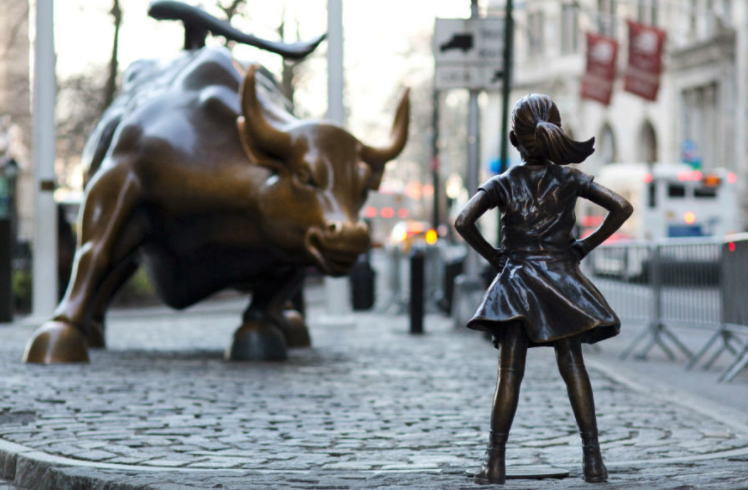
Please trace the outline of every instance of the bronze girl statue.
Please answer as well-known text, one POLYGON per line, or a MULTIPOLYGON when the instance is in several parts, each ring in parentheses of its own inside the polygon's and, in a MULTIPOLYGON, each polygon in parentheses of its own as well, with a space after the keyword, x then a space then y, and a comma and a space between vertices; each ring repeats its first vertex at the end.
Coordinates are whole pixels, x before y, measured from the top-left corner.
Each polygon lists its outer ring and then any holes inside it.
POLYGON ((584 365, 581 343, 593 343, 617 335, 620 329, 620 321, 599 291, 579 270, 579 261, 613 234, 632 213, 633 208, 625 199, 608 189, 593 182, 593 178, 567 164, 580 163, 593 153, 594 138, 584 142, 573 141, 563 133, 558 108, 547 95, 531 94, 518 101, 513 110, 510 140, 520 153, 523 163, 491 179, 479 188, 457 219, 455 227, 468 243, 500 272, 489 288, 468 327, 491 333, 500 352, 499 381, 493 403, 489 444, 484 464, 474 480, 479 483, 505 483, 505 446, 517 406, 528 347, 554 346, 558 367, 565 384, 582 440, 584 477, 587 482, 607 482, 607 471, 600 452, 592 388, 584 365), (572 233, 575 223, 574 207, 579 196, 608 209, 608 213, 600 227, 583 240, 574 240, 572 233), (500 208, 502 227, 502 250, 496 249, 485 240, 475 225, 477 219, 493 206, 500 208))

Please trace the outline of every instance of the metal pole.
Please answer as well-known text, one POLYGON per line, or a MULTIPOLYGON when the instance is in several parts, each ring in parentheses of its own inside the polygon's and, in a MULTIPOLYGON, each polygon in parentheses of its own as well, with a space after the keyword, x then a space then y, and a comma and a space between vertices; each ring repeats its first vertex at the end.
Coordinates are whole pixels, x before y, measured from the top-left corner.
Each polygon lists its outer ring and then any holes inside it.
POLYGON ((338 124, 343 125, 345 121, 345 113, 343 100, 344 86, 344 66, 343 62, 344 58, 343 47, 343 11, 342 0, 327 0, 328 18, 328 29, 327 36, 328 50, 327 54, 328 68, 328 107, 327 118, 332 121, 338 124))
MULTIPOLYGON (((464 261, 463 274, 455 278, 454 301, 455 306, 453 310, 455 321, 455 326, 459 327, 464 325, 469 320, 479 303, 483 290, 479 275, 480 264, 478 253, 468 246, 464 261)), ((480 111, 478 101, 480 90, 471 89, 468 107, 468 163, 466 183, 468 190, 471 194, 475 193, 479 184, 480 160, 480 111)), ((471 19, 479 19, 479 14, 477 0, 471 0, 471 19)))
POLYGON ((55 68, 53 0, 37 0, 36 13, 35 67, 34 74, 34 143, 35 185, 35 220, 33 260, 33 317, 44 317, 52 313, 57 302, 57 230, 56 208, 53 194, 55 183, 55 143, 56 137, 54 120, 56 87, 55 68))
POLYGON ((440 183, 440 178, 439 145, 439 115, 440 95, 438 90, 434 87, 433 95, 432 130, 433 135, 432 144, 432 166, 433 204, 432 227, 437 230, 441 222, 440 211, 440 198, 441 194, 440 183))
MULTIPOLYGON (((471 195, 476 192, 479 184, 480 160, 480 110, 478 102, 478 97, 481 90, 471 89, 469 97, 468 114, 468 164, 466 184, 468 191, 471 195)), ((464 272, 467 280, 472 281, 477 281, 479 274, 479 259, 478 254, 474 249, 469 248, 467 253, 464 272)), ((471 0, 471 19, 479 19, 478 0, 471 0)))
MULTIPOLYGON (((505 17, 505 34, 503 58, 503 79, 502 90, 502 110, 500 160, 500 166, 499 173, 502 173, 508 169, 509 117, 509 111, 512 74, 511 72, 513 49, 513 0, 506 0, 505 17)), ((499 214, 497 244, 501 247, 501 223, 499 214)))
MULTIPOLYGON (((328 18, 328 29, 327 36, 328 50, 327 54, 328 68, 328 104, 327 119, 342 126, 345 121, 345 113, 343 97, 344 89, 343 22, 343 9, 342 0, 327 0, 328 18)), ((339 278, 326 277, 324 281, 325 286, 326 308, 329 315, 339 317, 347 315, 352 311, 350 298, 351 298, 349 281, 347 277, 339 278)))

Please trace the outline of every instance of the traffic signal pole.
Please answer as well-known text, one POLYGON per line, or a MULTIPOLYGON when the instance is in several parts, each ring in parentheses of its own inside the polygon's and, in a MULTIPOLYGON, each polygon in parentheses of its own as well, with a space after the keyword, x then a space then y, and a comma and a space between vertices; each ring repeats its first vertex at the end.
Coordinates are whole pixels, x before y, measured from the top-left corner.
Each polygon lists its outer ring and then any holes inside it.
MULTIPOLYGON (((505 17, 505 34, 503 60, 502 108, 501 123, 500 164, 499 173, 502 173, 508 169, 509 165, 508 159, 509 129, 509 110, 512 74, 513 36, 514 25, 513 20, 513 0, 506 0, 505 17)), ((501 245, 501 221, 499 216, 497 243, 500 248, 501 245)))

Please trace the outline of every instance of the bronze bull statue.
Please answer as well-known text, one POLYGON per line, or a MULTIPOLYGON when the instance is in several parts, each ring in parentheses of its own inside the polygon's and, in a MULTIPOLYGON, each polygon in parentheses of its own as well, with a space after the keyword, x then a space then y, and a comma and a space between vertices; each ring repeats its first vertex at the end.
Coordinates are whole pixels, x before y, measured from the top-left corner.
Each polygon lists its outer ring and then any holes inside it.
MULTIPOLYGON (((79 219, 79 233, 74 269, 67 291, 52 317, 34 333, 27 346, 23 361, 38 363, 88 362, 88 348, 105 347, 104 319, 109 300, 142 263, 146 268, 160 298, 172 308, 183 309, 222 289, 232 288, 253 293, 251 302, 226 354, 229 359, 283 360, 289 347, 310 345, 308 332, 301 315, 285 308, 288 298, 300 288, 305 267, 314 265, 327 275, 343 276, 370 245, 369 231, 358 215, 369 191, 378 189, 386 163, 402 152, 408 136, 409 100, 407 89, 397 109, 390 142, 380 147, 365 144, 334 123, 296 119, 269 73, 255 65, 245 69, 224 48, 204 48, 204 36, 216 26, 204 26, 208 15, 174 2, 157 2, 159 18, 179 18, 186 23, 186 49, 172 60, 138 61, 125 72, 122 93, 104 115, 88 142, 83 156, 89 167, 85 198, 79 219)), ((321 38, 306 45, 261 47, 299 58, 319 44, 321 38)))

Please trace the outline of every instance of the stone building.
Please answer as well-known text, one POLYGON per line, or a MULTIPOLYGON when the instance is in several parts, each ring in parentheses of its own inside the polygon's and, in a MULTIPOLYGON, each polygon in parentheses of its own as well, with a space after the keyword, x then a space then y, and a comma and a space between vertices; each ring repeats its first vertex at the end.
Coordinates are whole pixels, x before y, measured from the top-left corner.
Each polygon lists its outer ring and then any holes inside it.
MULTIPOLYGON (((558 103, 566 130, 579 140, 595 135, 597 152, 584 165, 586 171, 594 173, 602 165, 614 162, 680 162, 685 143, 693 146, 705 169, 724 167, 736 172, 743 196, 748 195, 748 139, 743 136, 748 128, 748 3, 744 0, 527 0, 515 1, 515 39, 513 101, 530 92, 548 93, 558 103), (628 38, 627 19, 660 28, 667 33, 663 70, 657 101, 650 102, 623 90, 623 79, 628 57, 628 38), (619 43, 617 76, 610 106, 580 98, 580 86, 586 63, 585 31, 614 37, 619 43)), ((499 94, 490 94, 483 114, 488 130, 484 131, 483 154, 485 160, 494 159, 499 147, 495 113, 501 106, 499 94)), ((502 15, 506 0, 488 0, 488 15, 502 15)), ((744 227, 748 228, 748 196, 742 202, 744 227)))
POLYGON ((31 153, 33 129, 33 119, 31 114, 29 16, 29 3, 25 1, 0 0, 0 166, 11 157, 18 162, 20 169, 15 207, 18 214, 18 237, 23 240, 30 240, 33 233, 33 210, 34 206, 33 185, 33 162, 31 153))

